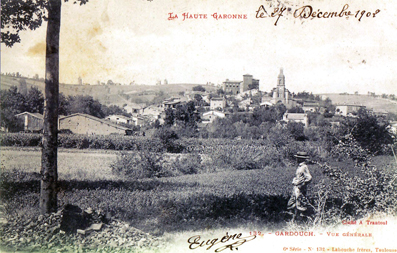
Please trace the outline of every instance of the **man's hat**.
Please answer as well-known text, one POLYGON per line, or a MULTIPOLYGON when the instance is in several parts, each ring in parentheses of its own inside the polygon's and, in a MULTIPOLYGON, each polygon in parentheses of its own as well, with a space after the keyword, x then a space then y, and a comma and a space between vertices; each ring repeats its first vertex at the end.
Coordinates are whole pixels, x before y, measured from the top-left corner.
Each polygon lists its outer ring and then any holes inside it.
POLYGON ((307 152, 297 152, 296 156, 295 154, 294 157, 298 158, 307 159, 309 158, 309 154, 308 156, 307 152))

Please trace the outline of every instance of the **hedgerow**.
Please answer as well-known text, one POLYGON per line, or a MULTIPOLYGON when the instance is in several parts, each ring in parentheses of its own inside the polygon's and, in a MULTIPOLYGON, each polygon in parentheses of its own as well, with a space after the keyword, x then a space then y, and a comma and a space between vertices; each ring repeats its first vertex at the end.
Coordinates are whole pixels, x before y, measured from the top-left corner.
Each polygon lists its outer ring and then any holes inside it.
POLYGON ((37 134, 27 133, 8 133, 4 134, 0 134, 0 146, 15 146, 19 147, 34 146, 39 146, 41 143, 41 135, 37 134))
MULTIPOLYGON (((58 147, 62 148, 93 149, 125 150, 133 150, 137 151, 142 150, 147 150, 155 152, 165 151, 167 147, 159 138, 150 138, 131 136, 110 135, 106 136, 98 135, 89 135, 67 134, 58 134, 58 147)), ((0 134, 0 146, 16 146, 21 147, 36 146, 36 147, 41 145, 41 134, 14 133, 0 134)))

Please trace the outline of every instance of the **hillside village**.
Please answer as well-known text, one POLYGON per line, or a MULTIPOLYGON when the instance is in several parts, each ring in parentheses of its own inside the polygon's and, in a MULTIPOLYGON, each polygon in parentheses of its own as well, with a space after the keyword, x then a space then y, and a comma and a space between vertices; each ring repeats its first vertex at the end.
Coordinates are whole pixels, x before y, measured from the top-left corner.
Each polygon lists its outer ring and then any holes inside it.
MULTIPOLYGON (((68 85, 61 85, 61 91, 68 95, 81 93, 87 96, 91 91, 94 98, 108 106, 120 107, 119 114, 110 114, 100 117, 79 111, 65 115, 59 115, 59 131, 79 134, 91 134, 106 135, 111 134, 134 135, 142 135, 149 129, 158 127, 165 124, 177 126, 177 122, 169 122, 170 115, 178 110, 185 110, 189 103, 192 107, 191 113, 195 119, 195 127, 199 131, 206 128, 217 120, 227 118, 233 115, 252 115, 255 111, 277 109, 281 114, 277 120, 281 123, 295 122, 303 124, 305 128, 317 124, 319 119, 333 126, 339 125, 341 119, 347 118, 355 118, 360 109, 367 109, 377 116, 383 117, 390 121, 392 131, 396 131, 396 124, 397 104, 394 95, 388 95, 376 96, 374 92, 369 92, 365 97, 372 101, 381 101, 388 106, 382 106, 380 111, 377 106, 366 106, 363 99, 357 100, 351 99, 361 95, 339 94, 339 101, 343 95, 349 99, 336 103, 330 98, 337 99, 334 94, 315 95, 305 91, 296 93, 289 91, 282 68, 275 78, 274 88, 267 92, 259 90, 259 80, 248 74, 242 76, 242 80, 231 80, 227 79, 221 84, 216 86, 210 82, 204 85, 196 84, 185 84, 171 85, 165 80, 163 85, 147 86, 131 85, 127 86, 111 83, 99 83, 97 87, 83 84, 79 77, 80 85, 76 86, 68 85), (135 86, 133 90, 125 88, 135 86), (103 89, 103 93, 97 91, 103 89)), ((2 89, 16 86, 19 93, 26 94, 33 87, 41 90, 42 84, 37 76, 32 79, 23 78, 19 73, 11 74, 2 74, 2 89)), ((14 115, 23 123, 23 132, 38 132, 42 129, 43 121, 43 116, 39 111, 35 112, 24 111, 14 115)), ((2 125, 2 131, 8 131, 7 127, 2 125)))
MULTIPOLYGON (((68 167, 60 165, 60 201, 66 203, 60 211, 49 216, 37 215, 39 199, 38 188, 39 184, 40 152, 37 148, 43 145, 43 118, 44 98, 40 87, 23 78, 5 76, 18 84, 1 90, 1 143, 7 156, 1 160, 29 164, 30 172, 26 165, 4 166, 6 178, 17 178, 17 185, 2 190, 11 197, 5 199, 8 209, 0 229, 10 236, 0 243, 18 249, 37 242, 36 232, 41 229, 51 237, 47 249, 54 248, 54 242, 66 246, 70 237, 72 245, 107 245, 111 250, 128 244, 128 250, 145 241, 158 243, 155 239, 139 239, 149 231, 161 236, 166 231, 190 230, 201 219, 205 221, 200 229, 206 229, 211 224, 231 222, 221 216, 227 213, 232 217, 240 217, 244 224, 251 219, 281 223, 294 218, 292 213, 285 212, 291 190, 290 182, 296 172, 293 166, 297 153, 310 154, 314 163, 310 165, 317 182, 311 190, 314 196, 323 196, 313 189, 333 189, 332 199, 341 192, 355 194, 348 201, 358 206, 373 193, 381 195, 379 206, 395 208, 396 190, 391 185, 396 177, 380 173, 383 165, 388 171, 394 161, 397 127, 397 106, 392 96, 378 97, 374 94, 361 95, 355 94, 313 94, 305 91, 296 93, 289 91, 284 72, 281 68, 275 78, 274 87, 266 92, 259 89, 259 80, 248 74, 242 76, 241 80, 225 80, 221 85, 171 84, 139 87, 140 91, 126 89, 121 92, 116 85, 84 88, 64 86, 59 97, 57 153, 65 158, 68 167), (62 218, 71 206, 83 215, 88 214, 98 218, 88 224, 70 228, 71 233, 67 235, 62 224, 70 223, 62 218), (143 233, 125 238, 125 232, 136 228, 143 233), (359 169, 371 175, 371 180, 358 178, 359 169), (378 159, 379 169, 369 162, 370 156, 378 159), (321 163, 340 164, 344 167, 317 166, 321 163), (87 95, 87 91, 95 91, 96 96, 87 95), (97 89, 107 90, 104 96, 97 89), (15 210, 22 210, 20 219, 15 210), (342 175, 342 180, 332 175, 342 175), (158 227, 168 227, 159 232, 158 227)), ((336 209, 342 220, 352 217, 350 212, 344 213, 343 205, 335 203, 330 206, 332 220, 336 209)), ((380 211, 374 207, 365 211, 380 211)), ((39 242, 46 245, 47 238, 39 242)), ((13 185, 11 180, 4 185, 13 185)))

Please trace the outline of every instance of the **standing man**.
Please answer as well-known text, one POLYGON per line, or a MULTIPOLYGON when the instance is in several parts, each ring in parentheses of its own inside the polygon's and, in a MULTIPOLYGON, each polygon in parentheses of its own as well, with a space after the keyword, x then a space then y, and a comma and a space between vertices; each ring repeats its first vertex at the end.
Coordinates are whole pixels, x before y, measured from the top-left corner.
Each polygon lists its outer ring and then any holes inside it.
POLYGON ((307 160, 310 158, 306 152, 298 152, 294 157, 296 158, 299 165, 296 171, 296 175, 293 179, 292 183, 293 185, 293 189, 291 197, 288 202, 288 209, 292 209, 294 211, 292 220, 295 220, 298 215, 302 212, 307 210, 308 201, 306 197, 307 189, 307 184, 311 183, 312 177, 309 170, 307 164, 307 160))

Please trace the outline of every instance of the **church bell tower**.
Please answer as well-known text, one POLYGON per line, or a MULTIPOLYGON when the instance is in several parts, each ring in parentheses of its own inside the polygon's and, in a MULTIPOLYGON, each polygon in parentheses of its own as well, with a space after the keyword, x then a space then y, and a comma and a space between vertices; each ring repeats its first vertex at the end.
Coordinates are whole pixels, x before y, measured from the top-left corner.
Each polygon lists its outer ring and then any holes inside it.
POLYGON ((278 76, 277 91, 277 98, 280 99, 284 100, 285 98, 285 77, 283 73, 283 68, 281 68, 278 76))

